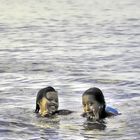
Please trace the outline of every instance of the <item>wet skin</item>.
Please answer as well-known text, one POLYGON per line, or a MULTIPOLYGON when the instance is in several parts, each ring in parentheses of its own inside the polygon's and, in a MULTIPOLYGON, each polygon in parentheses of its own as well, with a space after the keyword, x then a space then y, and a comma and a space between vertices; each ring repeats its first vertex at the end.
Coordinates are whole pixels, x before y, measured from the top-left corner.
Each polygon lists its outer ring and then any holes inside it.
POLYGON ((56 90, 52 87, 47 87, 42 89, 38 92, 36 100, 36 106, 35 113, 39 113, 42 117, 52 117, 54 115, 67 115, 72 113, 73 111, 62 109, 63 110, 58 110, 59 105, 58 94, 56 90))
POLYGON ((111 116, 113 115, 105 111, 105 107, 106 107, 104 96, 102 92, 99 88, 93 87, 95 88, 91 88, 85 91, 82 96, 82 101, 84 113, 83 112, 82 116, 88 118, 88 119, 92 119, 99 120, 109 116, 111 116))
POLYGON ((103 104, 102 104, 95 100, 94 96, 90 95, 84 95, 83 98, 83 107, 84 111, 86 114, 88 118, 93 118, 94 116, 95 119, 99 119, 101 114, 103 110, 103 104))
POLYGON ((41 116, 46 116, 48 114, 52 114, 58 110, 59 103, 58 98, 58 94, 56 90, 55 92, 55 89, 51 87, 47 87, 47 88, 42 89, 38 92, 36 100, 36 107, 35 111, 36 113, 40 113, 41 116))

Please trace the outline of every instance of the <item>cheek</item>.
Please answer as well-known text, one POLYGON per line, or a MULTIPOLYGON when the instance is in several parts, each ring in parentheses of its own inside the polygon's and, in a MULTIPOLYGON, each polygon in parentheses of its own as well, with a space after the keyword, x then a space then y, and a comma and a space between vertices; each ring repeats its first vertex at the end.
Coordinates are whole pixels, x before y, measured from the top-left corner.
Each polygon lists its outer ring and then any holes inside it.
POLYGON ((88 109, 90 112, 94 112, 96 109, 94 105, 88 105, 88 109))
POLYGON ((102 108, 99 107, 101 106, 96 106, 95 109, 95 113, 99 113, 99 115, 102 111, 102 108))
POLYGON ((90 105, 92 106, 89 106, 90 111, 91 110, 95 110, 95 109, 94 105, 90 105))
POLYGON ((56 111, 58 108, 58 104, 56 102, 55 104, 50 102, 50 103, 47 104, 47 107, 49 111, 56 111))
POLYGON ((46 105, 46 109, 49 110, 50 106, 48 102, 46 105))
POLYGON ((95 105, 91 105, 93 106, 90 106, 90 110, 95 113, 99 112, 99 107, 95 105))
POLYGON ((86 107, 84 105, 83 107, 84 113, 86 111, 86 107))
POLYGON ((87 106, 83 106, 84 113, 85 112, 89 111, 89 106, 85 105, 87 106))

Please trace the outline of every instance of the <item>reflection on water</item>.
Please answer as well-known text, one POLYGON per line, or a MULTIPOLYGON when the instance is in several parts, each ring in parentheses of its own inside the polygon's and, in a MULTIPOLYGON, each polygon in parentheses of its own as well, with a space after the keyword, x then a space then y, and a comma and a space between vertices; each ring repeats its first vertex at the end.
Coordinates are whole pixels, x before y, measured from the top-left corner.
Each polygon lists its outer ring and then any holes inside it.
POLYGON ((140 51, 139 47, 140 43, 140 15, 139 8, 140 2, 137 0, 125 0, 121 1, 109 0, 104 2, 101 0, 73 0, 46 0, 34 1, 22 0, 18 1, 10 0, 0 0, 0 89, 0 139, 28 139, 32 140, 39 139, 68 139, 72 140, 79 139, 114 139, 131 139, 139 139, 139 129, 140 125, 139 120, 139 115, 140 111, 139 107, 140 93, 139 95, 140 85, 139 67, 140 61, 139 55, 140 51), (101 88, 104 94, 107 104, 118 109, 123 114, 112 118, 105 119, 105 123, 90 123, 80 116, 82 112, 81 96, 86 89, 94 86, 101 88), (36 94, 40 89, 50 85, 57 90, 59 94, 60 105, 59 109, 67 109, 75 111, 71 115, 65 116, 60 115, 53 118, 41 118, 34 114, 36 94))

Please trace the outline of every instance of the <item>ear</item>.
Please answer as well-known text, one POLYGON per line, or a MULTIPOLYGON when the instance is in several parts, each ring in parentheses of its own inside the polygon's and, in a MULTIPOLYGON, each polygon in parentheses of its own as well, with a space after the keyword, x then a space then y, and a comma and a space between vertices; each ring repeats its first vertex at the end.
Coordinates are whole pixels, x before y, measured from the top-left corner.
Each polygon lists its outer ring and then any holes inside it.
POLYGON ((104 110, 104 105, 99 105, 99 109, 100 111, 104 110))

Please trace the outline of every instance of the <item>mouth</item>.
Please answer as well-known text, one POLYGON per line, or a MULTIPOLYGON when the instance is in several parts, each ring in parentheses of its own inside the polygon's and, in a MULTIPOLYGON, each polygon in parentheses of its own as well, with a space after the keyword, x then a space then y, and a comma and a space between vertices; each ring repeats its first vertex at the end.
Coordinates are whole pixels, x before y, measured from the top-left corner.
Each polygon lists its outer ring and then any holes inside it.
POLYGON ((94 111, 95 110, 85 113, 87 114, 87 118, 90 119, 99 119, 99 113, 94 111))
POLYGON ((87 118, 90 118, 88 119, 93 118, 95 117, 95 116, 93 112, 87 112, 86 115, 87 113, 87 118))
POLYGON ((49 109, 49 113, 52 114, 57 111, 57 107, 55 106, 50 106, 49 109))

